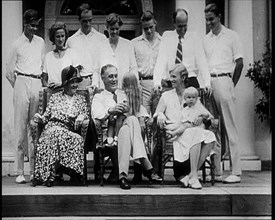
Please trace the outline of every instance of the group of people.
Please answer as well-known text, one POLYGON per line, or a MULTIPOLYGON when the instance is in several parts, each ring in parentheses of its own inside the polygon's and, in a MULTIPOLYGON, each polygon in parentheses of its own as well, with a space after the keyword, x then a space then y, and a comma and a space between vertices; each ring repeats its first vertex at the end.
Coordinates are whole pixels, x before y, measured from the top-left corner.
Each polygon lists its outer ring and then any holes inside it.
POLYGON ((198 176, 198 170, 212 150, 215 154, 215 180, 230 183, 241 182, 240 152, 236 127, 234 103, 235 102, 234 89, 240 77, 243 66, 242 47, 238 35, 221 24, 221 13, 215 4, 207 5, 204 12, 210 31, 202 40, 193 32, 188 32, 188 12, 184 9, 177 9, 173 15, 174 31, 164 31, 162 37, 156 30, 157 23, 152 12, 146 10, 141 17, 142 34, 130 41, 119 35, 123 21, 118 14, 112 13, 105 17, 109 38, 92 28, 92 11, 88 4, 81 4, 77 10, 80 27, 78 31, 69 38, 65 23, 57 22, 49 28, 49 38, 55 48, 44 56, 44 40, 35 34, 40 21, 36 10, 30 9, 24 13, 24 32, 12 46, 7 66, 7 78, 14 89, 14 119, 17 156, 17 183, 25 183, 24 170, 24 154, 28 156, 30 164, 30 180, 52 187, 59 173, 66 173, 74 180, 80 181, 83 175, 84 159, 84 140, 76 132, 84 120, 89 118, 88 107, 84 97, 78 94, 77 90, 88 90, 91 95, 91 119, 95 123, 105 123, 109 129, 104 137, 104 145, 110 149, 113 169, 108 179, 120 183, 121 189, 131 189, 128 179, 129 161, 133 158, 135 175, 133 181, 137 183, 142 180, 142 172, 152 183, 159 183, 163 180, 157 174, 157 169, 147 155, 143 138, 145 120, 149 118, 156 119, 157 126, 166 129, 167 137, 173 141, 174 155, 174 176, 185 188, 202 189, 198 176), (223 135, 228 144, 227 151, 232 162, 232 174, 223 180, 221 165, 221 139, 223 135), (33 118, 45 125, 37 145, 36 154, 34 153, 29 122, 33 118), (43 86, 57 92, 51 96, 44 115, 38 114, 39 92, 43 86), (215 133, 205 129, 204 122, 220 116, 224 133, 215 133), (202 88, 212 101, 210 111, 205 109, 198 97, 198 88, 202 88), (24 139, 28 136, 28 155, 24 150, 24 139), (199 73, 203 81, 200 86, 198 78, 199 73))

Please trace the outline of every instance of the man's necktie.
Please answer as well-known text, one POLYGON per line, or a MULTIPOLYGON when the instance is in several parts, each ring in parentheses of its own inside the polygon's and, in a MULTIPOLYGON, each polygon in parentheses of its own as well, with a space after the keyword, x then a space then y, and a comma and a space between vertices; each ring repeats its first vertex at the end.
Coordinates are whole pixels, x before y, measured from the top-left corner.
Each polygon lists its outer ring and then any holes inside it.
POLYGON ((113 98, 116 103, 117 103, 117 95, 114 91, 113 96, 113 98))
POLYGON ((178 36, 179 40, 177 48, 176 57, 175 63, 178 64, 176 63, 181 63, 182 61, 182 49, 181 36, 178 36))

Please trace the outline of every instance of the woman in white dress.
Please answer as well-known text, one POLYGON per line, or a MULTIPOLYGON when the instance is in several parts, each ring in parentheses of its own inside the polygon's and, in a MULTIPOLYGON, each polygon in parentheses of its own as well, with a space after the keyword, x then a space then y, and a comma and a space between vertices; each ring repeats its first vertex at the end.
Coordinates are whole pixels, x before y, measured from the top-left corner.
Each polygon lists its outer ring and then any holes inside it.
POLYGON ((198 170, 201 166, 212 149, 214 148, 216 140, 214 134, 213 134, 212 138, 205 137, 205 131, 202 127, 198 126, 204 120, 197 120, 195 127, 192 123, 185 120, 183 116, 184 106, 183 108, 184 100, 184 93, 188 77, 188 72, 183 64, 175 64, 174 68, 170 72, 170 80, 171 80, 173 89, 162 94, 154 116, 157 117, 157 123, 161 128, 165 128, 167 134, 174 136, 173 140, 174 156, 174 175, 176 179, 182 183, 184 187, 190 187, 194 189, 201 189, 202 187, 198 179, 198 170), (188 166, 190 158, 190 169, 185 162, 188 161, 188 166), (177 167, 175 170, 175 163, 177 167))
POLYGON ((62 69, 66 67, 71 65, 76 66, 80 63, 78 63, 76 54, 73 50, 69 48, 65 48, 65 44, 68 37, 68 33, 66 27, 66 25, 62 22, 57 22, 53 24, 49 30, 49 38, 55 47, 54 49, 46 54, 43 67, 42 79, 42 83, 43 87, 47 87, 53 90, 61 86, 61 73, 62 69))

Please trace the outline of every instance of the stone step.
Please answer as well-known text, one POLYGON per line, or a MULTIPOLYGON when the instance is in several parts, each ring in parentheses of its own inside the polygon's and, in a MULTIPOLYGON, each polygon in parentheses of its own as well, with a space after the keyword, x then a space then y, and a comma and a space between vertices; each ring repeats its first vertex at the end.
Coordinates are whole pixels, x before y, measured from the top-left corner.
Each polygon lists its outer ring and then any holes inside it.
MULTIPOLYGON (((84 187, 84 189, 75 188, 79 192, 77 193, 72 189, 70 193, 53 193, 39 194, 35 193, 31 194, 24 193, 21 195, 2 195, 2 217, 20 217, 28 216, 33 217, 37 216, 41 217, 54 216, 123 216, 131 216, 236 216, 271 216, 271 195, 231 194, 222 194, 218 193, 208 194, 192 190, 185 193, 180 192, 184 189, 178 188, 172 190, 169 186, 164 193, 157 193, 151 190, 151 193, 133 191, 133 189, 128 192, 117 189, 119 193, 108 193, 108 187, 98 187, 98 193, 91 194, 91 187, 84 187)), ((62 191, 60 187, 54 187, 55 190, 62 191)))

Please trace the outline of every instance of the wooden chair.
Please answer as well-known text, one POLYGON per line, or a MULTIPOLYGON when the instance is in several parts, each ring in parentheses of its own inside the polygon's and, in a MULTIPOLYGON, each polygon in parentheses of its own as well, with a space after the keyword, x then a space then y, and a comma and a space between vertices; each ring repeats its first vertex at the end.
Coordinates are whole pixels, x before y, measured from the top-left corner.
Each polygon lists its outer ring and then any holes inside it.
MULTIPOLYGON (((42 115, 45 112, 47 104, 52 94, 56 92, 61 91, 59 90, 53 91, 47 88, 43 88, 39 93, 39 109, 38 113, 42 115)), ((32 135, 34 143, 34 154, 36 154, 38 140, 44 127, 45 126, 41 123, 37 123, 32 119, 30 123, 31 127, 32 135)), ((87 119, 85 120, 84 120, 81 127, 78 132, 82 137, 85 143, 88 128, 90 120, 91 119, 87 119)), ((88 147, 84 146, 84 160, 83 181, 83 185, 87 185, 87 162, 86 160, 87 148, 88 147)), ((78 90, 77 93, 85 96, 89 112, 90 113, 91 112, 90 101, 89 92, 85 90, 78 90)))
MULTIPOLYGON (((157 138, 158 145, 161 146, 161 150, 162 154, 161 159, 161 165, 160 163, 161 169, 161 176, 164 182, 164 170, 167 169, 172 169, 173 165, 168 164, 169 161, 172 161, 173 157, 173 142, 168 140, 167 141, 167 136, 165 130, 158 127, 157 138)), ((211 180, 211 184, 214 185, 215 181, 214 176, 214 171, 215 167, 214 162, 214 154, 210 154, 212 155, 210 157, 206 159, 201 168, 202 172, 203 182, 204 184, 206 181, 206 169, 210 169, 211 180)), ((220 131, 220 124, 219 119, 214 119, 208 124, 212 124, 205 128, 208 129, 214 132, 215 133, 220 131)), ((200 89, 199 92, 200 99, 202 103, 205 107, 209 109, 209 99, 206 95, 202 89, 200 89)))

